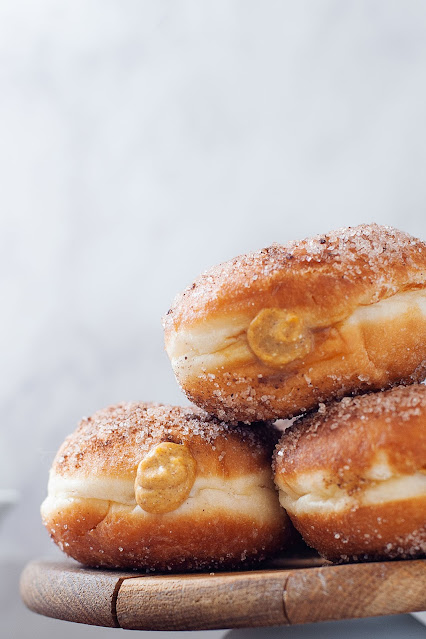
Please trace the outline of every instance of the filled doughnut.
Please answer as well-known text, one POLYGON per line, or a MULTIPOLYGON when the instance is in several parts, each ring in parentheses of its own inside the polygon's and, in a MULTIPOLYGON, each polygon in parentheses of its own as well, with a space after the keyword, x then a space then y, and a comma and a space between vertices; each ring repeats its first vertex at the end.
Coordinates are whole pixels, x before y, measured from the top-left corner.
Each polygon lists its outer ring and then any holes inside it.
POLYGON ((399 383, 421 381, 426 375, 426 244, 398 230, 372 224, 337 231, 285 245, 277 245, 233 259, 206 272, 178 297, 164 319, 166 349, 178 381, 186 394, 194 403, 223 420, 249 422, 294 416, 314 408, 323 402, 363 391, 383 389, 399 383))
POLYGON ((282 436, 274 455, 275 482, 279 490, 280 502, 307 543, 333 562, 422 557, 426 555, 426 386, 416 384, 353 398, 345 398, 326 407, 321 405, 319 412, 300 419, 282 436))
POLYGON ((56 455, 50 474, 47 497, 41 507, 43 521, 53 539, 65 553, 87 566, 167 571, 196 570, 249 565, 273 554, 284 546, 292 528, 290 521, 280 505, 272 476, 271 457, 280 433, 273 427, 249 428, 243 425, 232 428, 194 407, 183 408, 143 403, 123 403, 100 411, 91 417, 83 419, 77 429, 64 443, 56 455))

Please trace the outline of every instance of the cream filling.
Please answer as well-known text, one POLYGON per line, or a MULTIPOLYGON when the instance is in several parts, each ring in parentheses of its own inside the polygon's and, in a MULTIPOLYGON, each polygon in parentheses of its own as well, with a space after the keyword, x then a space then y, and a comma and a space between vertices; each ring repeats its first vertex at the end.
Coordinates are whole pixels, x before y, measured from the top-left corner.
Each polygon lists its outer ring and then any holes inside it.
MULTIPOLYGON (((230 363, 237 364, 251 363, 257 359, 249 346, 247 339, 247 331, 252 320, 253 315, 241 315, 230 318, 219 318, 204 322, 199 326, 195 326, 172 333, 168 336, 166 348, 173 367, 179 378, 184 378, 210 371, 230 363)), ((339 324, 340 330, 369 322, 381 323, 401 316, 410 310, 420 312, 426 319, 426 289, 399 293, 373 304, 357 308, 354 312, 339 324)))
POLYGON ((200 513, 203 509, 206 513, 223 509, 234 513, 253 517, 254 521, 263 522, 279 516, 281 511, 277 492, 274 487, 269 469, 262 472, 230 479, 222 479, 218 477, 197 477, 185 502, 172 512, 161 515, 153 515, 142 510, 135 500, 134 481, 104 477, 64 477, 51 472, 48 487, 48 495, 42 505, 42 516, 47 517, 56 510, 70 506, 74 500, 94 499, 112 502, 130 511, 137 511, 139 515, 149 517, 176 515, 190 515, 195 512, 200 513))
POLYGON ((196 476, 196 462, 187 446, 170 442, 161 442, 150 450, 141 460, 138 466, 134 487, 136 501, 144 511, 157 514, 171 512, 177 509, 188 498, 196 476))
POLYGON ((369 480, 365 488, 356 491, 351 494, 346 490, 330 483, 327 474, 319 471, 300 476, 290 484, 284 481, 282 477, 277 478, 279 489, 279 497, 281 505, 292 514, 297 515, 321 513, 336 513, 356 507, 363 506, 377 505, 419 497, 426 497, 426 475, 421 472, 403 476, 390 476, 386 471, 386 478, 378 479, 383 476, 383 465, 372 468, 365 478, 369 480))

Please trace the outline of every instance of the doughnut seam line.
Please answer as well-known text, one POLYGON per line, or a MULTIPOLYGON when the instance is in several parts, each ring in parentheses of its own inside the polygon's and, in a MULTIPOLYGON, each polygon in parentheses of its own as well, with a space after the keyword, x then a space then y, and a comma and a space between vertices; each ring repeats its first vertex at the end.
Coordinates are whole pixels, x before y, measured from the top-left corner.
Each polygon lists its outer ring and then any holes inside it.
POLYGON ((83 537, 95 531, 105 520, 111 511, 112 501, 108 500, 108 504, 107 511, 100 521, 98 522, 91 528, 79 537, 83 537))

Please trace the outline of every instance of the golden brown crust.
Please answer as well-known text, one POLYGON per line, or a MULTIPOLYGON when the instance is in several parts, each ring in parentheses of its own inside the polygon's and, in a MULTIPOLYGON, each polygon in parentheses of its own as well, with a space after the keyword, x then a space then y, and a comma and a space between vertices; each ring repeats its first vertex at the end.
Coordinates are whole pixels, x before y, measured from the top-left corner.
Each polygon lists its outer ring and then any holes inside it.
POLYGON ((424 556, 426 552, 426 494, 422 478, 426 470, 426 386, 418 384, 352 398, 345 398, 328 406, 321 406, 319 412, 300 419, 284 434, 276 447, 273 464, 276 484, 287 498, 288 514, 306 542, 331 561, 349 561, 370 559, 424 556), (305 498, 301 491, 301 486, 310 500, 299 505, 305 498), (343 498, 348 500, 344 508, 339 501, 343 498), (333 508, 326 500, 335 499, 333 508), (371 496, 371 489, 375 495, 371 503, 371 496), (323 477, 321 485, 317 477, 323 477), (290 497, 294 489, 296 497, 290 497))
POLYGON ((139 569, 150 571, 185 571, 247 567, 281 550, 289 540, 291 526, 286 518, 282 518, 278 512, 276 518, 268 521, 259 521, 255 518, 218 509, 207 513, 200 513, 198 517, 176 516, 154 516, 148 519, 141 517, 137 510, 110 508, 109 503, 101 500, 77 500, 50 514, 45 523, 53 539, 65 553, 87 566, 139 569))
POLYGON ((259 251, 240 256, 214 267, 202 275, 176 299, 164 319, 166 340, 169 333, 218 315, 250 311, 253 316, 264 307, 287 308, 315 321, 318 326, 332 324, 348 316, 357 306, 371 304, 402 290, 426 285, 426 244, 407 234, 391 227, 371 224, 340 229, 329 233, 282 245, 275 244, 259 251))
POLYGON ((43 521, 54 541, 69 555, 86 565, 168 571, 194 570, 250 564, 278 551, 290 536, 291 524, 280 504, 272 480, 271 457, 279 432, 272 426, 264 425, 260 428, 241 425, 232 428, 194 407, 183 408, 135 402, 109 407, 82 421, 76 431, 63 444, 54 460, 49 485, 49 494, 42 506, 43 521))
POLYGON ((319 403, 364 391, 386 389, 396 384, 420 381, 426 376, 426 315, 423 301, 398 297, 409 292, 423 294, 426 289, 426 244, 398 230, 373 224, 346 229, 283 246, 276 245, 258 252, 238 257, 205 273, 176 300, 164 320, 166 345, 179 383, 186 394, 197 405, 229 422, 265 420, 291 417, 317 407, 319 403), (309 328, 311 342, 293 361, 281 366, 272 365, 258 357, 248 343, 245 333, 237 335, 243 350, 235 358, 235 350, 221 350, 220 358, 207 359, 205 364, 195 351, 196 366, 188 366, 182 356, 182 348, 191 349, 191 333, 213 320, 232 321, 244 317, 248 328, 263 309, 284 309, 298 318, 309 328), (348 321, 358 310, 399 299, 397 312, 384 310, 386 317, 360 315, 356 321, 348 321))
POLYGON ((349 486, 365 475, 375 461, 378 451, 384 451, 389 464, 397 475, 411 474, 426 469, 426 386, 421 383, 408 386, 400 386, 384 392, 372 393, 357 397, 346 398, 321 408, 321 412, 308 415, 296 421, 288 431, 284 433, 276 447, 274 458, 275 477, 283 476, 288 480, 299 474, 320 470, 327 471, 340 486, 349 486))
POLYGON ((292 417, 316 408, 320 403, 369 390, 384 390, 398 384, 420 382, 426 377, 426 317, 409 309, 406 313, 384 321, 363 321, 356 324, 339 324, 323 332, 322 341, 318 338, 314 350, 307 356, 289 364, 284 368, 270 368, 258 360, 242 365, 229 364, 213 371, 199 374, 181 381, 181 386, 191 401, 213 414, 230 422, 279 419, 292 417))
POLYGON ((336 563, 355 561, 368 561, 384 559, 407 559, 426 556, 426 524, 425 520, 426 504, 426 497, 414 497, 416 498, 367 506, 362 506, 357 509, 330 514, 312 514, 290 515, 294 525, 299 531, 307 544, 314 548, 327 559, 336 563))
POLYGON ((78 475, 119 477, 134 480, 137 468, 143 456, 156 445, 166 441, 186 444, 197 461, 197 476, 216 475, 222 477, 237 477, 264 468, 269 462, 277 435, 273 427, 249 427, 242 425, 232 427, 195 407, 178 407, 142 402, 129 402, 115 405, 96 412, 92 417, 83 418, 75 432, 67 438, 57 453, 52 467, 55 473, 63 476, 78 475))
MULTIPOLYGON (((354 348, 359 345, 360 349, 359 353, 350 353, 346 356, 338 355, 329 360, 323 360, 315 366, 303 366, 292 375, 288 370, 284 372, 277 371, 272 375, 263 374, 261 378, 257 377, 262 368, 257 365, 246 366, 237 372, 230 370, 216 371, 214 380, 204 374, 188 380, 192 388, 181 386, 191 401, 230 423, 243 422, 249 423, 256 420, 288 419, 317 408, 319 404, 343 397, 349 394, 371 391, 385 390, 399 384, 410 384, 421 381, 426 377, 426 322, 420 333, 408 330, 406 343, 396 356, 390 343, 395 341, 392 337, 380 342, 373 329, 369 336, 381 349, 382 368, 377 368, 362 349, 362 340, 350 344, 354 348), (420 365, 418 351, 420 347, 425 352, 420 355, 421 361, 420 365), (359 361, 363 364, 360 368, 356 366, 359 361)), ((393 322, 388 322, 388 336, 393 335, 393 322)))

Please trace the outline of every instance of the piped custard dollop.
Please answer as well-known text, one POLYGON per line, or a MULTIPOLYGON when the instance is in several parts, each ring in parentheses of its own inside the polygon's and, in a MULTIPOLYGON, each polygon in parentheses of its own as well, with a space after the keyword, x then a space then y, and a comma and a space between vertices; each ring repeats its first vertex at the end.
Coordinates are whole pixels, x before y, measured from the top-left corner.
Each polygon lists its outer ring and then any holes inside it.
POLYGON ((187 446, 170 442, 162 442, 149 451, 139 464, 135 481, 135 497, 138 504, 144 511, 154 514, 172 512, 185 502, 189 495, 195 480, 196 472, 196 462, 187 446))
POLYGON ((266 364, 274 366, 282 366, 309 353, 312 348, 312 336, 301 318, 296 314, 285 309, 277 308, 263 308, 250 323, 247 333, 248 342, 255 355, 266 364))

